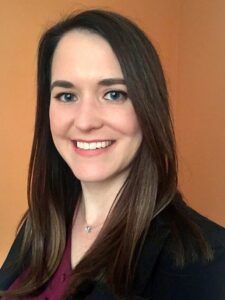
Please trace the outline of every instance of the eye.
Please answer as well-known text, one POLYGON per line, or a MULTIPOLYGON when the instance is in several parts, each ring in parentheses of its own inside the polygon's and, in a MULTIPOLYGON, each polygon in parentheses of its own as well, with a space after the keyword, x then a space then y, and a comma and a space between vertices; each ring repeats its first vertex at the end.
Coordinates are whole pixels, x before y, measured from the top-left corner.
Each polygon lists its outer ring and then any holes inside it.
POLYGON ((128 94, 124 91, 118 91, 115 90, 107 92, 104 96, 105 99, 112 101, 122 101, 127 99, 128 98, 128 94))
POLYGON ((74 94, 70 93, 60 92, 62 93, 58 93, 54 98, 60 101, 65 102, 72 102, 76 100, 76 96, 74 94))

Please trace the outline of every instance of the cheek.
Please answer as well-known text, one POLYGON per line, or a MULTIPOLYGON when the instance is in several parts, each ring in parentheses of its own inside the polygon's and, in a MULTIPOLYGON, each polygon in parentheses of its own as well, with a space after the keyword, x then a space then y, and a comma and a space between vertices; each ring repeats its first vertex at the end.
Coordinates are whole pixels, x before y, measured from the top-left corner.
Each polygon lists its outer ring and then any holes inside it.
POLYGON ((60 135, 64 134, 68 127, 70 123, 70 119, 68 113, 64 111, 57 106, 58 105, 51 104, 50 106, 49 113, 50 127, 52 135, 60 135))
POLYGON ((116 114, 113 120, 115 128, 122 134, 132 138, 133 137, 138 136, 142 136, 141 129, 135 112, 132 105, 125 110, 126 111, 119 112, 116 114))
POLYGON ((50 124, 50 128, 52 135, 53 135, 56 130, 57 133, 58 129, 57 131, 57 126, 58 122, 57 121, 57 117, 50 108, 49 115, 50 124))

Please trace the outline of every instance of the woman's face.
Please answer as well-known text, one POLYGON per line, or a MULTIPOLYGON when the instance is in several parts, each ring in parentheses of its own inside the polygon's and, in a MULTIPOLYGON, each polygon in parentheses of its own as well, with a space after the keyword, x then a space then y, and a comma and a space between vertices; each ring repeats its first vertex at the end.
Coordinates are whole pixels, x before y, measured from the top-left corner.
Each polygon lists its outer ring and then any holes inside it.
POLYGON ((96 34, 84 30, 82 31, 75 30, 69 32, 62 37, 56 49, 53 57, 51 83, 50 122, 51 131, 54 143, 58 151, 70 168, 76 177, 83 182, 98 182, 117 178, 117 176, 126 175, 130 164, 142 141, 142 135, 132 103, 127 94, 127 90, 119 63, 109 44, 103 38, 96 34))

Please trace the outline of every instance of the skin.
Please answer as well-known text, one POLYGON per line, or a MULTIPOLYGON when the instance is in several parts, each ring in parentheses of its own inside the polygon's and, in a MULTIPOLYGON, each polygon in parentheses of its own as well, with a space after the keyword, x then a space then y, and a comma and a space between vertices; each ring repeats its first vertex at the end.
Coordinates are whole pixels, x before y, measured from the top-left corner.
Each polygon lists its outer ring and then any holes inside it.
POLYGON ((127 90, 119 63, 109 44, 102 37, 84 30, 74 30, 65 34, 58 44, 53 57, 51 82, 52 86, 50 108, 49 112, 51 132, 55 146, 74 174, 81 182, 82 190, 82 197, 80 206, 74 218, 72 237, 72 266, 76 265, 96 237, 107 215, 117 193, 127 177, 130 165, 142 141, 142 133, 132 103, 127 94, 127 90), (113 141, 112 145, 102 150, 77 150, 76 141, 113 141), (95 230, 90 234, 84 233, 84 224, 96 224, 95 230), (110 83, 108 79, 120 79, 110 83))

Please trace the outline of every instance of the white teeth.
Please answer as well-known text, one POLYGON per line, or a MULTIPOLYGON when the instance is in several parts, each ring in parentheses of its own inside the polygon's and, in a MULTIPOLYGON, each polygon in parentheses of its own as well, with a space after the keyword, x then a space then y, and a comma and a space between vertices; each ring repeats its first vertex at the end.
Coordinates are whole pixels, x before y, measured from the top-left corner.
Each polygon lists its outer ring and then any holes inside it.
POLYGON ((83 149, 84 149, 88 150, 89 148, 89 143, 83 143, 83 149))
POLYGON ((89 143, 85 142, 77 142, 77 148, 87 150, 91 149, 92 150, 98 149, 101 148, 105 148, 112 144, 112 141, 105 141, 101 142, 93 142, 89 143))
POLYGON ((90 149, 96 149, 96 143, 90 143, 89 148, 90 149))

